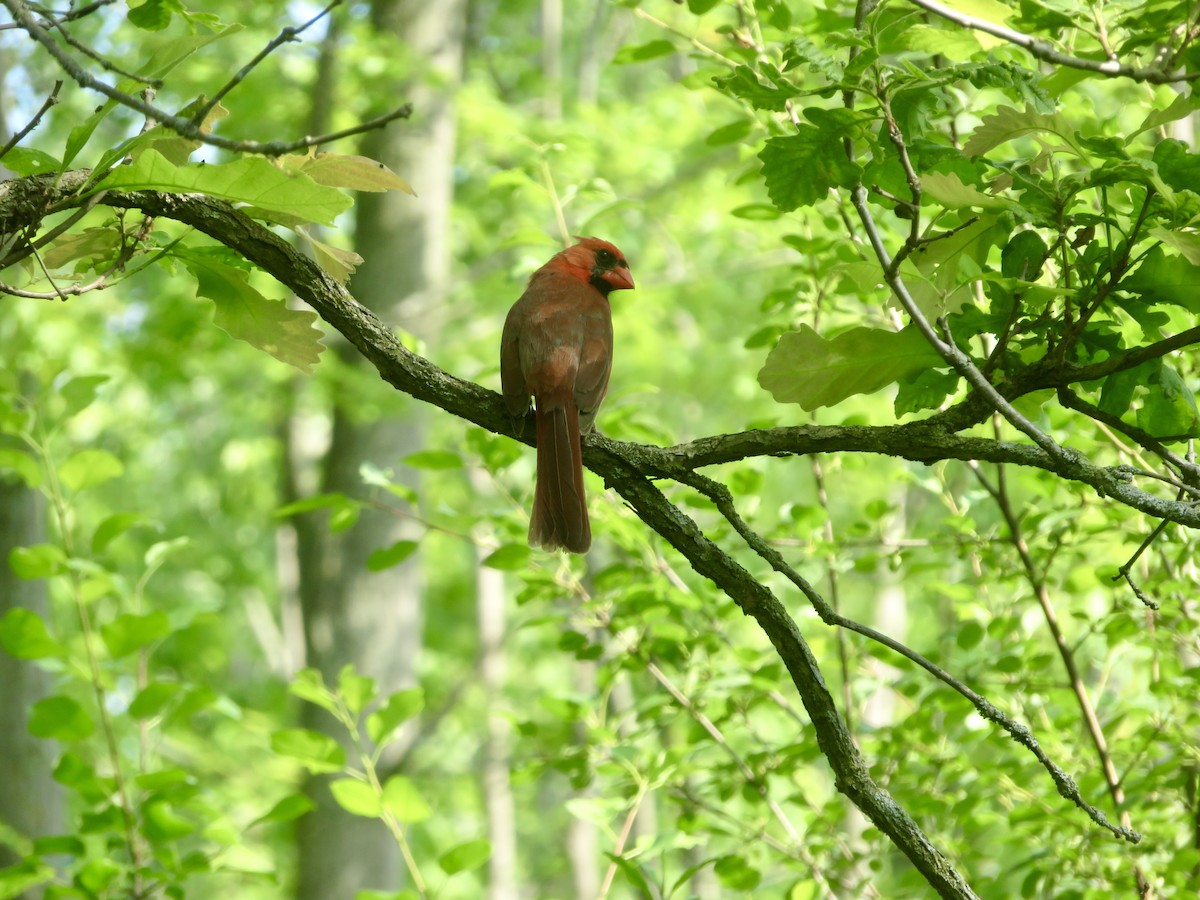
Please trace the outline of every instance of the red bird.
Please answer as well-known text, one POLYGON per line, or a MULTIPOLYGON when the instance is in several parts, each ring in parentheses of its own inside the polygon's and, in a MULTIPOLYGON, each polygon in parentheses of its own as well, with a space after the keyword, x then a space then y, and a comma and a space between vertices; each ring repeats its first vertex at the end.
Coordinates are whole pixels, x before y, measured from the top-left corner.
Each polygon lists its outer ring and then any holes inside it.
POLYGON ((537 474, 534 503, 529 529, 529 544, 551 550, 561 549, 584 554, 592 543, 583 485, 581 435, 593 431, 595 416, 607 390, 613 354, 613 336, 608 296, 613 290, 632 289, 635 285, 623 254, 610 242, 586 236, 575 245, 555 255, 531 276, 526 290, 509 311, 503 330, 501 352, 501 378, 507 409, 514 418, 522 419, 528 410, 530 396, 534 397, 536 414, 537 474))

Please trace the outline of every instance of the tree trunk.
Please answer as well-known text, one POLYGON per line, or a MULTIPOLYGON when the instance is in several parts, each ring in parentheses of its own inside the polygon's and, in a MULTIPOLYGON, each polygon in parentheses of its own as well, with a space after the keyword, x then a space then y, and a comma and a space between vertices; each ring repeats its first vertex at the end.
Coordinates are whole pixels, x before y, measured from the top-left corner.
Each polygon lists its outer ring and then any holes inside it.
MULTIPOLYGON (((361 195, 357 206, 356 251, 365 259, 349 286, 357 299, 386 321, 430 338, 430 311, 441 301, 449 270, 448 233, 455 137, 452 98, 460 67, 463 9, 461 0, 430 4, 416 0, 376 0, 370 12, 374 26, 408 47, 420 68, 407 83, 380 88, 380 95, 410 99, 417 111, 412 121, 368 136, 362 152, 384 163, 414 185, 419 198, 396 193, 361 195)), ((423 625, 420 555, 378 573, 366 570, 368 554, 398 540, 419 538, 419 532, 403 517, 391 511, 366 508, 353 528, 334 535, 314 516, 297 523, 301 604, 304 612, 305 658, 331 681, 347 662, 377 681, 385 694, 414 683, 423 625)), ((394 889, 400 881, 399 850, 380 822, 351 816, 336 806, 323 780, 310 786, 317 808, 298 823, 299 866, 298 897, 304 900, 351 898, 359 889, 394 889)), ((386 470, 423 445, 424 409, 405 404, 398 413, 393 395, 381 384, 377 395, 338 395, 334 402, 332 434, 323 465, 322 490, 365 496, 360 470, 365 462, 386 470)), ((306 704, 304 725, 344 738, 324 711, 306 704)), ((403 754, 404 736, 382 758, 383 769, 403 754)), ((346 365, 364 365, 359 355, 345 351, 346 365)))
MULTIPOLYGON (((0 819, 26 837, 39 837, 62 831, 61 797, 51 776, 53 748, 49 742, 32 738, 25 727, 28 707, 48 693, 48 676, 28 661, 14 659, 0 650, 0 819)), ((22 607, 47 617, 47 603, 44 580, 24 581, 12 573, 6 561, 13 547, 39 543, 45 539, 41 497, 21 484, 0 479, 0 618, 13 607, 22 607)), ((0 868, 18 861, 4 845, 0 843, 0 868)), ((42 897, 41 888, 17 896, 28 900, 42 897)))
POLYGON ((489 861, 488 900, 518 900, 516 818, 511 783, 511 731, 502 701, 507 669, 504 642, 506 620, 504 579, 501 572, 480 565, 490 548, 482 546, 477 550, 476 593, 480 648, 480 676, 485 698, 486 732, 483 751, 483 790, 492 854, 489 861))

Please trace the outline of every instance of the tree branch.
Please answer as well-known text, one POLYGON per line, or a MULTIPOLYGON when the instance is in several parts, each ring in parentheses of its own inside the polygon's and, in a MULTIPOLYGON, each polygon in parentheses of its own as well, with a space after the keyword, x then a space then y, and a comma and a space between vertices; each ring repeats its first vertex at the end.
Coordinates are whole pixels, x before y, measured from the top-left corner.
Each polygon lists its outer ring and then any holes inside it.
POLYGON ((1125 77, 1135 81, 1157 84, 1165 84, 1190 81, 1200 78, 1200 73, 1173 74, 1160 66, 1137 67, 1121 63, 1115 59, 1095 60, 1068 55, 1056 50, 1048 41, 963 13, 945 6, 935 0, 908 0, 913 4, 962 27, 983 32, 1023 48, 1036 58, 1054 65, 1094 72, 1113 77, 1125 77))
POLYGON ((119 104, 142 114, 180 135, 210 145, 239 152, 276 156, 380 128, 394 120, 409 117, 412 112, 412 104, 404 104, 391 112, 340 131, 322 135, 304 137, 289 142, 279 141, 264 142, 235 140, 203 131, 199 122, 167 112, 140 98, 124 92, 95 77, 71 58, 45 29, 39 25, 21 0, 0 0, 13 16, 14 20, 57 61, 61 68, 81 86, 103 94, 119 104))
MULTIPOLYGON (((834 771, 836 786, 901 849, 942 897, 976 898, 969 885, 886 790, 874 781, 828 691, 814 655, 778 599, 703 534, 696 524, 649 483, 662 467, 648 461, 670 462, 668 451, 600 439, 588 440, 584 455, 588 467, 602 476, 634 509, 641 518, 678 550, 698 573, 712 580, 754 618, 776 647, 811 718, 817 741, 834 771)), ((517 435, 499 394, 454 377, 402 346, 391 329, 358 303, 342 285, 276 235, 227 203, 201 196, 137 191, 106 194, 103 203, 120 208, 137 208, 150 215, 184 222, 230 247, 292 289, 350 342, 393 387, 499 434, 534 442, 530 423, 517 435)), ((80 171, 62 179, 57 187, 45 179, 46 190, 66 196, 89 176, 80 171)), ((0 185, 0 220, 4 218, 5 185, 0 185)))

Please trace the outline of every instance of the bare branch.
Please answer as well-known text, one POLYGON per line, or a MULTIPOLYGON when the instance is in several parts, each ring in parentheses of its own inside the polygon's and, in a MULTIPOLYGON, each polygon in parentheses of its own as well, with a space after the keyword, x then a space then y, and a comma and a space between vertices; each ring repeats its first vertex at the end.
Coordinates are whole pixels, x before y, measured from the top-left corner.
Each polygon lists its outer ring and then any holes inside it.
POLYGON ((411 104, 405 104, 389 113, 337 132, 315 136, 308 136, 288 142, 280 141, 264 142, 234 140, 205 132, 192 120, 167 112, 142 99, 121 91, 94 76, 78 64, 62 49, 48 32, 36 22, 21 0, 0 0, 24 30, 45 49, 72 78, 83 87, 99 92, 121 105, 141 113, 180 135, 210 145, 239 152, 276 156, 380 128, 394 120, 409 117, 412 112, 411 104))
MULTIPOLYGON (((43 20, 43 24, 48 27, 55 27, 63 23, 81 19, 106 6, 111 5, 119 0, 95 0, 95 1, 79 8, 71 10, 60 15, 56 18, 48 18, 43 20)), ((20 24, 14 22, 0 24, 0 31, 10 30, 21 28, 20 24)))
POLYGON ((21 142, 39 123, 41 119, 50 108, 58 103, 58 95, 63 84, 63 80, 57 80, 50 94, 28 123, 8 140, 0 150, 0 160, 12 149, 21 142))
POLYGON ((1191 81, 1200 78, 1200 73, 1173 74, 1163 68, 1162 64, 1146 67, 1131 66, 1112 59, 1096 60, 1081 58, 1060 52, 1048 42, 1027 34, 952 9, 932 0, 908 0, 913 4, 962 27, 983 32, 1026 49, 1034 57, 1050 64, 1094 72, 1112 77, 1124 77, 1136 81, 1154 84, 1165 84, 1191 81))
POLYGON ((241 83, 251 71, 277 48, 285 43, 297 40, 300 34, 325 16, 342 3, 342 0, 333 0, 326 7, 300 26, 290 26, 283 28, 277 36, 273 39, 249 62, 244 66, 203 105, 191 118, 191 122, 198 128, 202 126, 208 115, 227 94, 241 83))
POLYGON ((162 86, 162 79, 149 78, 128 71, 120 67, 72 36, 64 26, 64 18, 48 22, 51 26, 55 28, 67 44, 98 64, 104 69, 126 78, 137 81, 155 88, 162 86))
POLYGON ((1121 826, 1113 825, 1101 811, 1085 801, 1074 781, 1047 756, 1029 729, 1004 714, 989 701, 925 657, 890 636, 838 613, 809 582, 789 565, 778 551, 768 545, 740 516, 727 487, 695 473, 687 483, 710 499, 747 545, 776 571, 793 583, 809 601, 824 622, 859 634, 888 648, 916 664, 969 700, 983 718, 1003 728, 1018 743, 1033 753, 1050 774, 1060 795, 1074 803, 1096 823, 1132 843, 1138 843, 1142 837, 1123 820, 1121 826))
MULTIPOLYGON (((1129 830, 1131 822, 1120 777, 1116 771, 1104 732, 1075 660, 1074 653, 1065 638, 1045 579, 1036 567, 1016 514, 1010 501, 1003 467, 997 467, 997 481, 993 485, 983 474, 978 463, 967 463, 980 484, 995 502, 1007 526, 1011 542, 1019 557, 1025 577, 1043 612, 1044 619, 1058 651, 1087 730, 1097 754, 1106 784, 1123 829, 1129 830)), ((1135 862, 1134 869, 1140 896, 1147 896, 1148 884, 1140 867, 1135 862)))

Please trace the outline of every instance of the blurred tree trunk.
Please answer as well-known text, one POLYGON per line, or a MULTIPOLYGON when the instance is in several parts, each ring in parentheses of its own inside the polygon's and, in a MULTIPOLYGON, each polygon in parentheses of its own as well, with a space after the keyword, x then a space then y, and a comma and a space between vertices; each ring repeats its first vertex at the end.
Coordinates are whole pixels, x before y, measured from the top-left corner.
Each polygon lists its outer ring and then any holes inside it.
POLYGON ((489 861, 488 900, 518 900, 518 858, 514 799, 511 784, 511 731, 503 701, 507 664, 504 647, 506 620, 504 579, 502 572, 481 565, 490 548, 481 545, 477 550, 476 588, 480 649, 480 675, 485 698, 486 733, 484 738, 483 789, 488 822, 488 837, 492 845, 492 854, 489 861))
POLYGON ((563 0, 542 0, 540 28, 541 32, 543 81, 543 113, 546 118, 552 120, 560 119, 562 115, 563 85, 563 0))
MULTIPOLYGON (((26 727, 27 709, 49 693, 49 677, 29 661, 15 659, 0 650, 0 821, 30 838, 59 833, 63 829, 62 798, 52 777, 54 747, 49 742, 32 738, 26 727)), ((8 565, 9 554, 15 547, 40 543, 46 540, 42 497, 21 483, 0 477, 0 619, 14 606, 29 609, 49 620, 45 580, 24 581, 16 576, 8 565)), ((7 116, 8 98, 0 78, 0 144, 8 139, 7 116)), ((0 843, 0 869, 18 861, 7 847, 0 843)), ((18 900, 39 900, 44 894, 40 888, 17 895, 18 900)), ((10 52, 0 50, 0 72, 11 68, 10 52)), ((0 164, 0 178, 10 177, 9 171, 0 164)))
MULTIPOLYGON (((576 899, 589 900, 598 896, 601 881, 599 864, 600 852, 597 829, 595 825, 581 817, 571 816, 565 837, 566 853, 570 864, 576 899)), ((579 696, 598 697, 597 676, 597 667, 594 662, 582 660, 575 667, 575 689, 579 696)), ((574 724, 574 737, 577 744, 586 745, 588 741, 587 727, 581 722, 574 724)), ((574 793, 574 797, 587 799, 596 795, 595 785, 589 785, 574 793)))
MULTIPOLYGON (((48 677, 29 661, 15 659, 0 651, 0 820, 29 838, 59 833, 62 828, 61 798, 51 775, 53 764, 51 743, 31 737, 25 727, 28 707, 48 693, 48 677)), ((30 609, 47 618, 45 580, 24 581, 13 574, 6 561, 13 547, 39 543, 45 540, 41 497, 21 484, 0 479, 0 618, 15 606, 30 609)), ((18 862, 4 845, 0 844, 0 868, 18 862)), ((31 900, 43 896, 40 888, 17 896, 31 900)))
MULTIPOLYGON (((356 251, 365 259, 349 285, 356 298, 390 324, 431 339, 432 315, 446 288, 449 266, 448 244, 455 134, 453 96, 460 73, 463 0, 377 0, 371 6, 371 25, 411 53, 414 70, 397 83, 378 85, 377 95, 385 106, 399 96, 414 103, 413 119, 367 136, 362 153, 381 161, 413 184, 420 198, 392 192, 360 195, 356 209, 356 251)), ((384 694, 413 683, 423 628, 422 584, 419 556, 381 572, 368 572, 365 561, 371 552, 402 539, 420 537, 402 515, 367 508, 352 528, 334 535, 315 516, 298 524, 299 592, 305 618, 305 659, 332 680, 347 662, 378 681, 384 694)), ((398 849, 380 822, 351 816, 336 806, 323 780, 311 786, 317 809, 298 822, 298 897, 304 900, 352 898, 359 889, 392 889, 401 881, 398 849)), ((329 446, 323 462, 320 490, 365 496, 360 469, 367 462, 386 470, 423 445, 425 407, 399 401, 379 382, 346 374, 339 381, 364 393, 352 394, 345 388, 335 397, 329 446)), ((305 705, 305 725, 343 738, 324 711, 305 705)), ((343 366, 363 366, 362 359, 341 345, 343 366)), ((384 768, 402 752, 403 738, 381 763, 384 768)))

